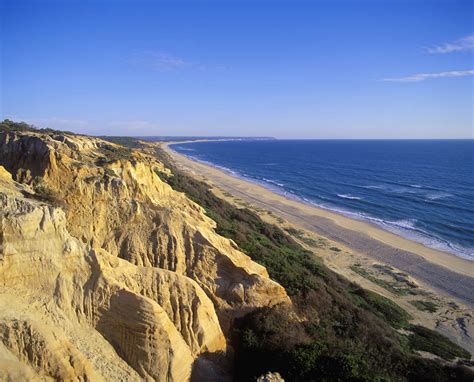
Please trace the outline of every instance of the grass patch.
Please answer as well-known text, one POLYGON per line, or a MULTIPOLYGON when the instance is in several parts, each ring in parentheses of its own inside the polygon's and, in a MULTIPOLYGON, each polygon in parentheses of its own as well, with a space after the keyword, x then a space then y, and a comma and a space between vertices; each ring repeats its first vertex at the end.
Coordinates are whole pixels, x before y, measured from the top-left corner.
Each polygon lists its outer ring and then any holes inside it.
POLYGON ((145 146, 141 143, 140 143, 139 139, 129 137, 117 136, 100 136, 101 139, 124 146, 128 148, 137 149, 143 148, 145 146))
POLYGON ((299 239, 307 245, 311 247, 319 248, 322 246, 320 246, 318 241, 308 237, 304 236, 303 237, 299 239))
POLYGON ((397 286, 397 284, 376 277, 370 272, 365 269, 359 264, 354 264, 349 268, 353 271, 363 277, 389 291, 390 292, 400 296, 406 296, 404 295, 414 294, 411 288, 401 287, 397 286))
POLYGON ((352 299, 356 305, 371 311, 395 328, 399 329, 408 327, 409 322, 412 318, 409 313, 390 300, 378 294, 361 288, 358 288, 350 292, 352 299))
POLYGON ((419 300, 415 300, 413 301, 409 301, 410 303, 411 304, 421 311, 427 311, 433 313, 435 313, 438 309, 438 305, 430 301, 419 300))
POLYGON ((285 228, 285 229, 289 234, 294 236, 298 238, 300 238, 304 236, 304 231, 300 229, 296 229, 292 227, 288 227, 290 228, 285 228))
POLYGON ((311 247, 319 248, 321 246, 318 241, 307 236, 306 236, 304 231, 299 229, 296 229, 292 227, 288 228, 285 228, 285 231, 305 244, 311 247))
POLYGON ((470 353, 452 342, 446 337, 434 331, 422 326, 412 325, 409 329, 413 332, 409 336, 409 345, 414 350, 425 351, 436 355, 446 360, 454 360, 456 357, 461 358, 470 359, 471 357, 470 353))

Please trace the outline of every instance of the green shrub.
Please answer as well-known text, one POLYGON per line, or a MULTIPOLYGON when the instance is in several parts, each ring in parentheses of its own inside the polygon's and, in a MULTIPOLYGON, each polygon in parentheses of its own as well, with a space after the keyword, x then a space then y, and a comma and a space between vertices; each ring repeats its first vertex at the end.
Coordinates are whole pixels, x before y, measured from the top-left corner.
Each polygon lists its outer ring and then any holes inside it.
POLYGON ((412 332, 409 336, 409 342, 411 349, 416 350, 425 351, 439 356, 447 360, 452 360, 457 357, 462 358, 470 359, 471 357, 470 353, 452 342, 446 337, 434 331, 419 325, 413 325, 409 327, 412 332))
POLYGON ((50 204, 57 207, 64 206, 62 202, 59 198, 56 192, 52 189, 45 183, 43 178, 37 175, 32 181, 31 186, 35 192, 32 196, 37 199, 50 204))
POLYGON ((15 122, 8 119, 6 119, 1 122, 0 123, 0 130, 7 131, 14 131, 23 132, 32 131, 36 131, 36 130, 32 125, 28 124, 25 122, 15 122))
POLYGON ((99 152, 103 157, 98 158, 95 165, 102 166, 108 163, 114 162, 118 160, 132 160, 132 150, 128 148, 122 146, 118 146, 105 144, 99 148, 99 152))
POLYGON ((99 138, 128 148, 137 149, 143 148, 144 146, 137 138, 118 136, 99 136, 99 138))
POLYGON ((416 288, 416 286, 404 287, 399 286, 394 282, 390 282, 376 277, 370 272, 365 269, 358 264, 355 264, 350 267, 352 271, 358 274, 372 282, 397 295, 402 296, 416 293, 412 290, 416 288))
POLYGON ((0 131, 5 131, 28 132, 40 132, 51 135, 56 134, 60 134, 77 135, 76 133, 68 131, 64 131, 47 128, 40 128, 42 129, 37 128, 33 125, 25 122, 15 122, 8 119, 4 119, 0 124, 0 131))
POLYGON ((437 311, 438 309, 438 305, 430 301, 418 300, 410 301, 410 303, 418 309, 422 311, 427 311, 431 313, 433 313, 437 311))
POLYGON ((371 311, 378 316, 383 319, 396 329, 404 328, 408 326, 408 321, 413 318, 406 311, 390 300, 378 294, 361 288, 358 288, 350 292, 352 299, 356 305, 371 311))

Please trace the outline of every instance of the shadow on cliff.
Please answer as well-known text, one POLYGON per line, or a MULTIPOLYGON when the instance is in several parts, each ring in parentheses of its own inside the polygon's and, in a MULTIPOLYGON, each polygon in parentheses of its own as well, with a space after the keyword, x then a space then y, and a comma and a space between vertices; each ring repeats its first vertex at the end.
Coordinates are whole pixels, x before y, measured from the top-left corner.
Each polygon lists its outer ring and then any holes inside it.
POLYGON ((194 362, 191 377, 191 382, 199 382, 203 381, 210 382, 231 382, 233 379, 231 373, 231 363, 228 356, 227 358, 224 353, 220 352, 211 353, 207 352, 199 355, 194 362))

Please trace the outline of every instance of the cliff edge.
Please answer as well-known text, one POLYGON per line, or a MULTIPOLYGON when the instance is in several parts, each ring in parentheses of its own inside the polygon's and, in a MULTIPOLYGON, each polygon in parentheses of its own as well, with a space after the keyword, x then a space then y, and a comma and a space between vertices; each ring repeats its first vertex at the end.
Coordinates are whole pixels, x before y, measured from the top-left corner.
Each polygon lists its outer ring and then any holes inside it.
POLYGON ((284 289, 269 278, 266 269, 241 252, 235 243, 216 234, 215 225, 202 208, 161 180, 160 175, 171 173, 156 158, 95 138, 55 132, 3 128, 0 132, 0 257, 0 379, 50 380, 139 380, 188 381, 199 366, 198 374, 213 377, 215 370, 206 362, 195 362, 209 354, 226 354, 230 326, 234 319, 260 307, 290 302, 284 289))

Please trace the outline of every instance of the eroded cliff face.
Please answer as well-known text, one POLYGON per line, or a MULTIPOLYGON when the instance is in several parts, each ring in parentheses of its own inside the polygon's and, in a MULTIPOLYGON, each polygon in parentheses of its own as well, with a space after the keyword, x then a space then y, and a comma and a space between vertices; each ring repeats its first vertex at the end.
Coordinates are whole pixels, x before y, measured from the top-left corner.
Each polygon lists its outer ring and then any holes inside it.
POLYGON ((159 174, 169 172, 155 158, 136 152, 124 152, 119 147, 96 138, 28 132, 7 132, 0 132, 0 281, 0 379, 50 380, 135 380, 184 381, 190 379, 197 360, 205 353, 227 352, 226 335, 233 319, 257 307, 289 302, 284 288, 269 279, 265 268, 253 262, 231 242, 214 233, 215 223, 206 216, 203 209, 161 181, 159 174))

